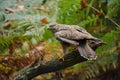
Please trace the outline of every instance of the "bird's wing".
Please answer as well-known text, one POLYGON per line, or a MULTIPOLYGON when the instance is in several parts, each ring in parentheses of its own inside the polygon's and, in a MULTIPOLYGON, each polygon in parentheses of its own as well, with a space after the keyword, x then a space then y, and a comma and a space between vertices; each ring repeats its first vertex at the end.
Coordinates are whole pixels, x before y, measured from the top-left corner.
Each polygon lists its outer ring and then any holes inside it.
POLYGON ((59 28, 57 28, 58 30, 59 31, 54 34, 61 35, 61 37, 62 37, 75 40, 87 39, 94 40, 98 40, 98 39, 94 37, 83 28, 75 25, 69 25, 61 24, 57 24, 55 25, 59 28))
POLYGON ((99 39, 94 37, 88 33, 84 32, 81 32, 77 30, 73 29, 69 29, 67 30, 62 30, 55 33, 55 36, 60 36, 60 37, 72 40, 84 40, 82 39, 91 40, 97 40, 99 39))
POLYGON ((81 36, 85 38, 83 39, 88 39, 97 41, 101 41, 101 40, 93 36, 89 33, 83 28, 78 26, 73 26, 75 30, 76 30, 81 33, 81 36))
POLYGON ((61 24, 56 25, 60 28, 59 29, 58 31, 65 30, 69 30, 74 29, 78 31, 84 33, 82 34, 90 35, 85 29, 76 25, 69 25, 61 24))
POLYGON ((62 30, 55 33, 55 36, 60 36, 60 37, 72 40, 77 40, 86 39, 90 37, 92 37, 88 35, 78 31, 74 29, 69 29, 71 30, 62 30))
POLYGON ((76 25, 74 25, 70 26, 77 30, 81 32, 83 31, 87 31, 85 29, 81 27, 76 25))
POLYGON ((87 31, 85 29, 76 25, 71 25, 61 24, 57 24, 57 28, 58 26, 60 30, 66 30, 71 29, 75 29, 82 32, 83 31, 87 31))

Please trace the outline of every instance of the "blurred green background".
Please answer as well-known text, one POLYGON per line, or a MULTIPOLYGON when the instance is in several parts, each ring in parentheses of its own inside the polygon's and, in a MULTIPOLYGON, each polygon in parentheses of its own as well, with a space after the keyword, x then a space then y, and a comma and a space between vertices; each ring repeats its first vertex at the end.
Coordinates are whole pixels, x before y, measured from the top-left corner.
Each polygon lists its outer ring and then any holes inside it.
MULTIPOLYGON (((95 36, 103 40, 106 44, 106 45, 99 47, 96 51, 98 57, 96 61, 87 61, 83 63, 77 64, 62 71, 63 77, 64 75, 64 80, 119 80, 120 78, 120 72, 117 72, 120 70, 119 65, 120 67, 120 0, 0 0, 0 80, 12 80, 12 79, 16 72, 23 68, 29 64, 31 64, 35 59, 33 56, 34 52, 35 54, 35 49, 46 52, 45 53, 45 61, 49 61, 55 57, 60 57, 63 55, 59 41, 56 40, 53 35, 47 28, 50 23, 54 23, 55 22, 63 24, 78 25, 84 28, 90 33, 94 36, 95 36)), ((35 78, 34 80, 56 80, 55 73, 48 73, 50 74, 41 75, 35 78)), ((36 54, 40 56, 40 53, 36 54)))

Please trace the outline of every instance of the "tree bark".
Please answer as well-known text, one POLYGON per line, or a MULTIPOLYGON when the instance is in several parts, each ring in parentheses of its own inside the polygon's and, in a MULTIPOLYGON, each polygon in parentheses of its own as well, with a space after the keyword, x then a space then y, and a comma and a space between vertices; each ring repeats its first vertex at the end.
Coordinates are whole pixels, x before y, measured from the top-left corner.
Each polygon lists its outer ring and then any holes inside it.
MULTIPOLYGON (((40 66, 36 67, 36 64, 38 64, 38 62, 32 65, 29 65, 23 69, 19 71, 15 77, 14 76, 14 80, 30 80, 35 77, 41 74, 42 74, 58 71, 74 65, 78 63, 81 63, 87 60, 87 59, 84 58, 80 56, 79 52, 76 50, 77 51, 73 51, 69 53, 64 56, 64 60, 63 60, 59 58, 53 59, 45 63, 40 64, 40 66)), ((104 43, 101 42, 97 43, 91 43, 89 44, 91 48, 95 50, 95 49, 103 44, 104 43)))

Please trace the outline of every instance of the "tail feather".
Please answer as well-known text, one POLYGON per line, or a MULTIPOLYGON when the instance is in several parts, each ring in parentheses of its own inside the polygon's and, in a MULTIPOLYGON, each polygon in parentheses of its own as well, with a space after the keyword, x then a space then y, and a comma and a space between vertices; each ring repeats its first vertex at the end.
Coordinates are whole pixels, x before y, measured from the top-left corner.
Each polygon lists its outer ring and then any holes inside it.
POLYGON ((87 59, 92 60, 96 60, 97 57, 94 51, 90 48, 88 44, 84 43, 86 44, 83 44, 77 47, 78 50, 81 56, 87 59))

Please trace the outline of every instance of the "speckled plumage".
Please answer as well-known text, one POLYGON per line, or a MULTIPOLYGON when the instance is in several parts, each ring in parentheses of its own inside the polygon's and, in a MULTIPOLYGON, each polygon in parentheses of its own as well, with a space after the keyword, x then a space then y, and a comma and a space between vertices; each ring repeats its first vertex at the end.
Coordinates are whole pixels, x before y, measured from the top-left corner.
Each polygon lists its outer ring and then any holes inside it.
POLYGON ((59 24, 51 24, 49 27, 49 28, 54 34, 57 40, 58 39, 61 43, 63 48, 63 52, 66 53, 66 50, 69 45, 70 44, 71 44, 75 45, 80 53, 80 55, 87 59, 91 59, 93 60, 94 58, 94 61, 97 57, 95 53, 89 46, 87 42, 87 40, 98 41, 100 41, 100 39, 94 37, 83 28, 75 25, 71 25, 59 24))

